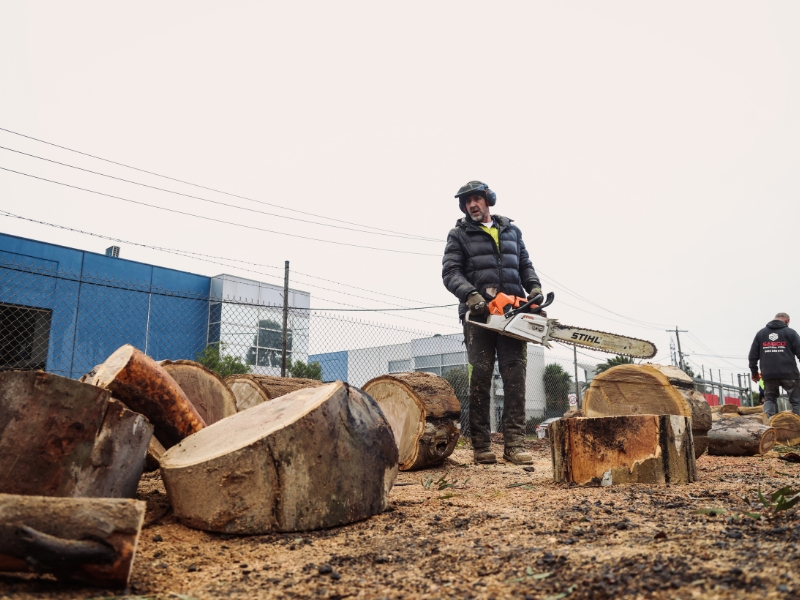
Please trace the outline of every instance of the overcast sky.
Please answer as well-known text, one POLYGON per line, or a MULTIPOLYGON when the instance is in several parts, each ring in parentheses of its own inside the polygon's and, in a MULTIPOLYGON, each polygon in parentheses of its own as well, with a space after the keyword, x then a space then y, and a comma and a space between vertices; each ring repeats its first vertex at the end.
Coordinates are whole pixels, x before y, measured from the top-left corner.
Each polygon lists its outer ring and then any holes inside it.
MULTIPOLYGON (((266 213, 262 214, 153 190, 0 150, 0 167, 175 210, 245 225, 240 227, 150 208, 0 170, 0 211, 139 243, 276 266, 222 266, 122 243, 122 257, 210 275, 226 272, 280 284, 284 259, 292 262, 292 286, 312 292, 312 307, 441 305, 456 301, 441 284, 441 256, 447 232, 460 216, 454 192, 469 179, 485 180, 497 193, 496 213, 511 217, 519 226, 546 291, 557 292, 550 314, 565 323, 652 339, 659 347, 659 361, 669 361, 669 326, 690 330, 681 339, 694 364, 743 373, 752 336, 779 310, 800 317, 800 273, 797 264, 800 169, 800 3, 796 2, 264 2, 0 2, 0 127, 136 167, 266 203, 228 196, 123 168, 0 131, 0 146, 142 183, 266 213), (363 225, 399 233, 360 234, 363 225), (340 282, 334 284, 295 275, 295 271, 340 282), (328 224, 322 226, 279 217, 301 218, 328 224), (362 287, 404 300, 355 290, 362 287), (397 251, 337 245, 322 240, 397 251)), ((101 253, 112 242, 1 216, 1 231, 101 253)), ((436 311, 367 318, 447 334, 458 329, 455 307, 436 311)))

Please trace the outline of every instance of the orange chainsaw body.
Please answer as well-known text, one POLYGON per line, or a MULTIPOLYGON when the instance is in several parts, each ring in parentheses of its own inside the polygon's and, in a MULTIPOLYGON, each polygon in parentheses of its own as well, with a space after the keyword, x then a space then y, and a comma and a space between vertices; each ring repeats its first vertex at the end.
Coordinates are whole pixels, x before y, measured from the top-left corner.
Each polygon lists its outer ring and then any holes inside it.
MULTIPOLYGON (((527 302, 526 298, 515 296, 510 296, 500 292, 488 305, 489 314, 501 316, 505 314, 504 310, 506 306, 510 306, 509 310, 516 309, 527 302)), ((530 308, 535 309, 538 305, 531 305, 530 308)))

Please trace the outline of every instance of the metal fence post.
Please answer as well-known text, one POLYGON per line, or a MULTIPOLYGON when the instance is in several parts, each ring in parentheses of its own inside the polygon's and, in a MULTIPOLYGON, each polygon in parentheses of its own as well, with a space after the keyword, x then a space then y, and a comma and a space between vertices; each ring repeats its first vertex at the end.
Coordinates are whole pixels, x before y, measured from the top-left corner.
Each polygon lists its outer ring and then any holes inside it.
POLYGON ((289 279, 289 261, 285 261, 285 274, 284 281, 283 304, 282 342, 281 359, 281 377, 286 377, 287 357, 287 336, 288 314, 289 279))

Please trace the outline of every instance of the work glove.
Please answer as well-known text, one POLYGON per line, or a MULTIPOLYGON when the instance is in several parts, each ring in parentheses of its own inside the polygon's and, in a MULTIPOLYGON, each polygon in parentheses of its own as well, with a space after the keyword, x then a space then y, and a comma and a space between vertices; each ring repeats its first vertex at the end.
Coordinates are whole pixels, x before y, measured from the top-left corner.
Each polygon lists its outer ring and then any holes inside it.
POLYGON ((543 295, 542 290, 540 287, 534 287, 530 292, 527 297, 528 300, 531 300, 538 295, 543 295))
POLYGON ((476 291, 468 296, 466 303, 469 311, 472 316, 480 316, 486 313, 486 302, 482 295, 476 291))

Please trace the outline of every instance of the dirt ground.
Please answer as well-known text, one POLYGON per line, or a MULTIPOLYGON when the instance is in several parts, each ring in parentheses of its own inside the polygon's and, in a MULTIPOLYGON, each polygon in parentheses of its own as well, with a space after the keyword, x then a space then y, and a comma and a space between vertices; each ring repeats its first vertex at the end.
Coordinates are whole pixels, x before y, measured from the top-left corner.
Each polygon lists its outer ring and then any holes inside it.
POLYGON ((756 489, 771 492, 786 485, 799 487, 800 465, 781 461, 775 451, 762 458, 702 457, 697 461, 699 482, 683 486, 620 486, 608 488, 573 487, 553 484, 549 446, 538 440, 530 443, 535 456, 535 472, 501 462, 488 466, 470 464, 471 451, 463 446, 439 469, 399 473, 388 511, 365 521, 325 531, 243 537, 206 533, 185 528, 172 516, 158 473, 144 476, 138 497, 148 502, 148 511, 128 595, 30 576, 0 575, 0 598, 223 598, 528 598, 532 599, 629 598, 800 598, 799 552, 800 516, 793 508, 765 521, 743 516, 741 511, 758 512, 756 489), (697 509, 726 509, 722 515, 696 514, 697 509))

